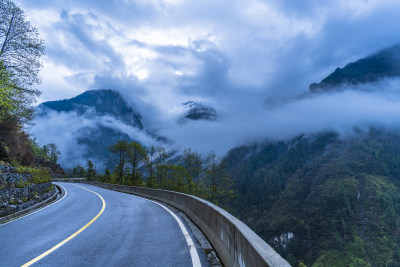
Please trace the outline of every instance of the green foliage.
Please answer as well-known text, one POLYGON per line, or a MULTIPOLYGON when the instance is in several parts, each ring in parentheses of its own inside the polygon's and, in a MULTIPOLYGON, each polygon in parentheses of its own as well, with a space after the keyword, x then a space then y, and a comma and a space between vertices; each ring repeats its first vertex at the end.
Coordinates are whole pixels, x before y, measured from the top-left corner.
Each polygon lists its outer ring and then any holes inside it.
POLYGON ((312 266, 314 267, 333 266, 341 266, 362 267, 371 267, 371 264, 365 260, 369 258, 365 250, 366 243, 361 239, 359 237, 355 237, 355 239, 341 250, 332 250, 322 251, 322 255, 318 258, 312 266))
POLYGON ((7 122, 10 123, 14 122, 18 123, 24 121, 24 119, 30 119, 32 114, 32 109, 24 103, 24 98, 23 91, 19 90, 15 88, 11 85, 10 76, 6 71, 4 65, 0 60, 0 119, 3 123, 7 122))
POLYGON ((153 146, 152 146, 148 149, 147 153, 146 164, 145 163, 146 169, 148 174, 146 184, 147 187, 153 188, 157 187, 155 179, 155 164, 156 148, 153 146))
POLYGON ((116 177, 119 183, 122 184, 125 173, 126 164, 127 164, 130 147, 129 143, 127 141, 123 140, 119 140, 117 143, 109 147, 110 152, 117 155, 118 159, 117 160, 117 167, 115 171, 116 177))
POLYGON ((41 147, 39 145, 36 141, 36 139, 31 139, 33 140, 29 140, 30 142, 31 149, 33 153, 34 156, 42 158, 46 161, 50 162, 54 165, 57 164, 59 155, 61 154, 56 145, 53 143, 48 144, 41 147))
POLYGON ((23 180, 19 180, 15 185, 17 188, 21 188, 26 187, 30 185, 31 185, 30 181, 26 180, 27 181, 23 180))
POLYGON ((22 166, 20 166, 16 168, 16 172, 22 174, 29 174, 31 175, 31 179, 29 181, 30 183, 37 184, 46 183, 51 182, 52 179, 48 170, 42 168, 28 167, 22 166))
POLYGON ((52 143, 47 145, 48 149, 48 157, 51 163, 56 164, 57 164, 58 158, 61 153, 60 152, 57 147, 54 143, 52 143))
POLYGON ((234 197, 234 184, 225 170, 224 163, 215 153, 211 153, 213 156, 211 160, 203 160, 198 152, 193 152, 189 149, 185 149, 184 154, 172 159, 164 147, 144 147, 140 144, 136 142, 129 143, 125 141, 121 140, 108 148, 115 156, 115 160, 111 159, 109 165, 116 164, 112 175, 107 168, 105 174, 99 177, 99 181, 138 186, 144 186, 152 188, 158 188, 196 195, 207 199, 229 210, 234 197))
POLYGON ((87 165, 86 176, 89 180, 95 180, 96 176, 96 170, 95 170, 93 162, 91 160, 87 160, 86 167, 87 165))
POLYGON ((51 186, 47 188, 44 190, 43 189, 43 193, 47 193, 52 191, 53 189, 53 185, 51 185, 51 186))
POLYGON ((372 130, 346 139, 340 139, 333 133, 320 134, 313 136, 300 136, 288 142, 269 143, 262 146, 239 147, 232 150, 224 160, 231 178, 237 183, 234 213, 268 242, 273 237, 288 232, 294 233, 297 238, 293 238, 285 248, 270 244, 293 265, 299 265, 302 259, 307 266, 398 266, 400 261, 400 172, 400 135, 394 132, 379 130, 372 130))
POLYGON ((142 176, 139 169, 145 162, 147 158, 147 152, 144 147, 140 144, 134 141, 128 144, 128 160, 131 168, 131 172, 130 177, 131 178, 130 185, 134 185, 136 186, 141 185, 142 181, 142 176))
POLYGON ((87 174, 85 168, 79 165, 75 167, 74 167, 72 171, 72 176, 76 178, 82 178, 87 177, 87 174))
POLYGON ((103 175, 98 175, 98 179, 100 182, 104 182, 109 183, 111 182, 111 173, 109 169, 107 168, 106 168, 103 175))
POLYGON ((0 190, 5 189, 7 185, 6 184, 1 178, 0 180, 0 190))

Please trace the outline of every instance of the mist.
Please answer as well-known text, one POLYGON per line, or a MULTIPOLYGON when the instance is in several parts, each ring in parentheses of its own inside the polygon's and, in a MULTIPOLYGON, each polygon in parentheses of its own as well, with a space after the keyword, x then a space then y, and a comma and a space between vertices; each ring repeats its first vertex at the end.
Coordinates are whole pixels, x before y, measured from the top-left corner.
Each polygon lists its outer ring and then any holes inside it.
MULTIPOLYGON (((38 102, 71 98, 89 89, 112 89, 118 91, 131 106, 142 115, 145 128, 154 130, 171 141, 173 150, 188 147, 203 153, 214 150, 222 155, 235 146, 268 139, 279 140, 290 138, 302 133, 312 133, 329 130, 347 132, 357 127, 383 126, 397 128, 399 111, 398 80, 390 80, 354 88, 343 88, 335 93, 313 94, 308 93, 308 85, 323 79, 337 68, 390 46, 400 44, 400 37, 396 25, 400 24, 398 13, 400 3, 394 0, 348 1, 304 1, 300 4, 289 1, 260 0, 214 1, 121 1, 110 5, 109 1, 18 1, 46 41, 46 52, 41 73, 42 83, 39 88, 43 93, 38 102), (186 112, 181 103, 195 101, 214 108, 218 114, 217 121, 190 121, 184 124, 177 123, 186 112), (278 104, 268 106, 268 99, 278 104)), ((98 124, 105 123, 148 145, 156 144, 153 140, 129 127, 111 119, 97 118, 96 123, 78 119, 72 114, 61 114, 37 121, 32 131, 41 144, 53 142, 59 145, 67 161, 84 148, 71 149, 78 143, 72 137, 87 123, 93 130, 98 124)))
POLYGON ((373 85, 377 89, 371 92, 371 85, 364 85, 351 88, 343 88, 337 92, 303 95, 297 99, 295 98, 272 108, 264 108, 261 102, 251 98, 246 99, 242 97, 233 101, 226 107, 219 120, 215 122, 195 121, 180 127, 171 127, 161 130, 160 133, 169 138, 180 148, 190 147, 204 153, 211 150, 217 151, 220 155, 224 155, 228 150, 239 145, 244 145, 255 142, 286 140, 302 134, 309 134, 327 131, 334 131, 345 135, 350 134, 356 129, 366 129, 373 127, 398 128, 400 124, 400 82, 397 78, 391 81, 387 80, 373 85))

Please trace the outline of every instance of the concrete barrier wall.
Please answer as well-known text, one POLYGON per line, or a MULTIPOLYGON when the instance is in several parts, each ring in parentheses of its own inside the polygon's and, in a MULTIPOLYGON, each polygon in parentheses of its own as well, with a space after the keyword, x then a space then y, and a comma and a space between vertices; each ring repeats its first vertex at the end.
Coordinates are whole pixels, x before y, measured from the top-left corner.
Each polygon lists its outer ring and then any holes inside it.
POLYGON ((236 266, 261 267, 265 266, 284 267, 291 266, 264 241, 247 226, 242 222, 224 210, 205 200, 189 195, 170 191, 138 187, 91 182, 91 184, 108 189, 136 195, 161 201, 173 206, 181 210, 199 227, 209 240, 215 249, 225 266, 236 266))
POLYGON ((52 181, 55 182, 76 182, 74 183, 86 182, 87 180, 87 178, 52 178, 52 181))

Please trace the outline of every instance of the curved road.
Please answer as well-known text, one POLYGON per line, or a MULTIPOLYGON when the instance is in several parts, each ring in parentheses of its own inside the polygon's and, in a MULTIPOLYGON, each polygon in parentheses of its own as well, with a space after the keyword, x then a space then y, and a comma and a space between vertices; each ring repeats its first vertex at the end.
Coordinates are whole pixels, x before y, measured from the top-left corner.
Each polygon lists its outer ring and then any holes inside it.
MULTIPOLYGON (((65 197, 56 203, 30 215, 0 226, 0 266, 21 266, 29 262, 68 238, 86 225, 86 228, 61 246, 35 262, 31 266, 201 266, 210 266, 203 251, 191 232, 185 236, 179 224, 170 211, 156 203, 146 199, 89 185, 84 185, 60 183, 67 193, 65 197), (188 244, 192 239, 196 248, 191 251, 188 244), (201 264, 196 264, 194 257, 198 254, 201 264), (105 207, 104 212, 100 211, 105 207)), ((180 219, 185 229, 189 229, 184 220, 180 219)))

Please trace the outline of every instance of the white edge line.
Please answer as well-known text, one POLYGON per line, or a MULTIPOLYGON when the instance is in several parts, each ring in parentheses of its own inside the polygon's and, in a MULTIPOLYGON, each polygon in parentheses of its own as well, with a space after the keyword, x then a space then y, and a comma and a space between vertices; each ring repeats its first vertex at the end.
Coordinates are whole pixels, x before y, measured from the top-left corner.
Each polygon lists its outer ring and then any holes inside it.
POLYGON ((39 209, 27 214, 21 216, 15 219, 5 223, 1 224, 0 223, 0 227, 17 221, 21 219, 25 218, 29 216, 45 209, 55 204, 64 199, 67 195, 67 191, 63 186, 59 185, 58 186, 62 187, 65 193, 64 196, 60 199, 54 202, 39 209))
POLYGON ((162 207, 170 213, 177 222, 178 223, 181 230, 182 231, 190 250, 190 251, 192 262, 193 267, 202 267, 201 262, 199 258, 199 256, 193 241, 189 233, 180 218, 169 209, 163 205, 157 202, 147 199, 145 199, 156 204, 162 207))

